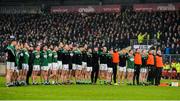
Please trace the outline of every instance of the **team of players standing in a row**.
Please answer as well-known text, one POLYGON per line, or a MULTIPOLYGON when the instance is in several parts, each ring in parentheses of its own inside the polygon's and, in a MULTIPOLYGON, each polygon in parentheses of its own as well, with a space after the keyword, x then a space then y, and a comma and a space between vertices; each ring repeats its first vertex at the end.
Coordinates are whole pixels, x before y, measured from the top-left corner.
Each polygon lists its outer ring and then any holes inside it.
POLYGON ((92 50, 91 48, 87 48, 87 46, 82 46, 64 45, 60 43, 59 47, 50 45, 48 48, 46 45, 42 46, 36 46, 35 48, 29 47, 27 43, 22 44, 18 45, 16 41, 12 41, 11 45, 6 48, 7 66, 6 73, 6 86, 21 85, 26 85, 29 77, 27 78, 29 71, 32 71, 32 84, 39 84, 40 82, 46 85, 50 84, 50 80, 52 84, 75 83, 86 83, 90 83, 95 84, 98 78, 101 84, 111 84, 113 76, 114 84, 117 85, 121 82, 122 84, 127 77, 127 84, 135 84, 135 79, 137 84, 148 84, 146 83, 152 84, 159 85, 160 81, 163 64, 161 53, 160 51, 157 51, 156 57, 151 49, 148 54, 144 49, 141 53, 140 49, 136 49, 136 52, 133 52, 133 50, 129 50, 129 53, 125 50, 120 51, 119 53, 117 49, 112 49, 107 52, 106 46, 99 50, 97 46, 92 50), (116 81, 116 75, 117 76, 118 84, 116 81), (140 83, 138 82, 140 78, 140 83), (40 76, 40 79, 37 78, 40 76))

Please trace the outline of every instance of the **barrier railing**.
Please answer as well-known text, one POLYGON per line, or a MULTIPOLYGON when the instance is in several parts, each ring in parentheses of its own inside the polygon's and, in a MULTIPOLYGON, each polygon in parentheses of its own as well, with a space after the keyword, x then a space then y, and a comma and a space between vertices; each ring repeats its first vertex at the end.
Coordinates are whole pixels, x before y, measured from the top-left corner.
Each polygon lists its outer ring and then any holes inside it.
POLYGON ((163 54, 163 61, 166 62, 172 63, 173 61, 178 62, 180 62, 180 54, 163 54))
POLYGON ((136 45, 157 45, 157 40, 155 39, 145 39, 141 42, 138 42, 138 39, 132 39, 131 38, 130 43, 131 46, 136 45))

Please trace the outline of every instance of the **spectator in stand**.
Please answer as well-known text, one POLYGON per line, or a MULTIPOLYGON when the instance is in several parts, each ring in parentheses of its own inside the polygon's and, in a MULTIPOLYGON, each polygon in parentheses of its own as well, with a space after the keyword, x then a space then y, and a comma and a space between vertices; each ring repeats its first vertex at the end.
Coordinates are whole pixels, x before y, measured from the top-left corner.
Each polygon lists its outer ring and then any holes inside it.
POLYGON ((179 15, 180 15, 178 11, 151 12, 135 12, 129 9, 125 9, 124 11, 117 13, 68 13, 52 14, 48 13, 44 15, 45 14, 0 14, 0 29, 1 33, 0 38, 4 40, 1 40, 0 46, 4 49, 7 45, 11 37, 15 38, 19 41, 23 41, 33 45, 40 44, 38 43, 47 44, 56 44, 60 42, 69 43, 87 44, 90 46, 100 46, 104 47, 111 48, 112 46, 120 48, 124 48, 130 45, 130 39, 138 39, 139 32, 143 35, 147 35, 143 38, 152 39, 157 38, 160 47, 165 48, 163 45, 169 45, 174 44, 173 47, 170 46, 165 49, 165 53, 169 54, 171 53, 170 48, 174 48, 173 49, 172 54, 179 53, 180 35, 179 25, 180 25, 179 19, 179 15))
POLYGON ((170 54, 170 48, 168 44, 167 47, 165 49, 165 54, 170 54))

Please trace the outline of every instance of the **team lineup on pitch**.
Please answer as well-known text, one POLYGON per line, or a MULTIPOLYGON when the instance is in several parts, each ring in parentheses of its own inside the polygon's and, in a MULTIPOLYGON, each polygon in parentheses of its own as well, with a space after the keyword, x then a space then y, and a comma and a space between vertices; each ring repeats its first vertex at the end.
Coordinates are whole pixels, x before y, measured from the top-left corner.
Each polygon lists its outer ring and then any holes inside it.
POLYGON ((39 45, 35 46, 35 49, 27 43, 18 43, 14 39, 9 46, 5 49, 6 55, 6 86, 9 87, 16 86, 29 85, 29 78, 32 78, 32 85, 37 85, 42 84, 47 85, 51 84, 55 85, 62 84, 96 84, 98 77, 101 84, 107 84, 112 85, 110 84, 118 85, 126 80, 128 85, 154 85, 159 86, 162 75, 163 66, 163 60, 160 49, 156 52, 153 48, 148 51, 139 49, 133 50, 127 50, 123 49, 121 51, 115 48, 109 50, 105 47, 101 48, 98 47, 90 48, 86 45, 82 46, 78 46, 70 44, 66 44, 60 43, 59 46, 47 45, 39 45), (38 78, 40 78, 41 82, 37 81, 38 78))

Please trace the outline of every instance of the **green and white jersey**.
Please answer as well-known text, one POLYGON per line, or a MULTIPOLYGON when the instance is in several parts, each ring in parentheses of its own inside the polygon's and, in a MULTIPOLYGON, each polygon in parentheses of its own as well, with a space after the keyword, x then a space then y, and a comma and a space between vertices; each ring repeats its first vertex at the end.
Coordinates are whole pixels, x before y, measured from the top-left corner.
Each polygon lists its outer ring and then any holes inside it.
POLYGON ((112 54, 108 53, 107 52, 106 58, 107 56, 107 63, 108 67, 113 67, 112 58, 112 54))
POLYGON ((23 62, 24 64, 28 64, 29 60, 29 54, 27 49, 24 49, 22 50, 23 54, 23 62))
POLYGON ((135 69, 134 68, 134 56, 132 55, 133 56, 128 56, 127 59, 127 68, 135 69))
POLYGON ((52 63, 53 59, 53 57, 52 59, 53 54, 52 50, 48 49, 47 52, 48 58, 47 56, 48 60, 48 63, 52 63))
POLYGON ((41 66, 48 66, 48 56, 47 51, 41 51, 40 55, 41 61, 41 66))
POLYGON ((20 53, 19 55, 20 51, 16 51, 16 61, 15 62, 18 67, 19 67, 19 63, 20 53))
POLYGON ((56 51, 53 51, 52 56, 52 61, 53 63, 57 63, 58 59, 57 61, 58 56, 56 51))
POLYGON ((5 61, 10 62, 15 62, 16 60, 16 50, 14 46, 12 45, 11 45, 7 46, 7 48, 5 50, 5 51, 8 55, 7 60, 5 61))
POLYGON ((63 57, 62 59, 63 53, 63 49, 61 49, 57 51, 58 57, 58 61, 62 61, 63 57))
POLYGON ((40 65, 40 52, 39 52, 35 50, 34 52, 33 50, 33 54, 34 58, 33 61, 33 65, 40 65))

